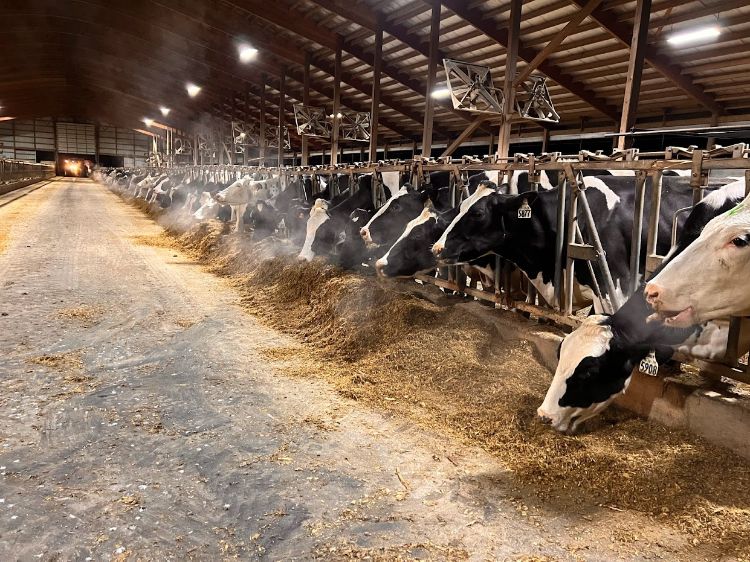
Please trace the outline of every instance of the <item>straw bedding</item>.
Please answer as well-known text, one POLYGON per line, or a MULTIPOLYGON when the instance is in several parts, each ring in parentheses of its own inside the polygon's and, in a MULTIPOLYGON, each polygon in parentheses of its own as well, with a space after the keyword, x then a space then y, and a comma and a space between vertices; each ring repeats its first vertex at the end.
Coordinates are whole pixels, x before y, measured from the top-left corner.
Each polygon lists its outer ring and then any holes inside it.
POLYGON ((193 255, 215 273, 226 277, 241 292, 245 308, 272 326, 297 337, 299 346, 267 349, 266 356, 279 362, 289 376, 325 378, 344 396, 388 410, 488 450, 515 475, 518 485, 557 509, 587 512, 594 506, 644 513, 688 533, 694 546, 707 543, 720 552, 750 557, 750 463, 689 433, 655 425, 623 412, 611 410, 588 426, 588 431, 576 436, 563 436, 536 422, 535 411, 550 384, 551 374, 535 359, 531 346, 508 318, 498 324, 471 312, 471 304, 436 304, 411 290, 414 284, 385 281, 344 272, 321 261, 297 263, 293 249, 278 241, 253 244, 225 235, 225 226, 209 221, 183 231, 171 225, 172 244, 193 255))

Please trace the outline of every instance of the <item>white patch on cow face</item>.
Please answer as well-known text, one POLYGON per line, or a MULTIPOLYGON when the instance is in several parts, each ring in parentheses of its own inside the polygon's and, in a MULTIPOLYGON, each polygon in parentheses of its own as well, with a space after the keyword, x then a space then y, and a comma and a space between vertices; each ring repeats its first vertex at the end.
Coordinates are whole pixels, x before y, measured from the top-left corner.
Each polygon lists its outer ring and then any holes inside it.
POLYGON ((726 354, 729 331, 729 322, 726 320, 715 320, 704 325, 698 334, 694 334, 676 347, 676 351, 682 353, 691 355, 698 358, 710 360, 721 360, 726 354))
POLYGON ((311 209, 306 228, 306 237, 303 247, 298 256, 298 260, 311 261, 315 256, 312 247, 318 229, 329 219, 328 210, 328 202, 322 199, 317 199, 311 209))
POLYGON ((750 196, 734 209, 716 217, 708 223, 698 238, 673 260, 646 285, 646 292, 649 302, 669 326, 682 327, 700 323, 728 315, 743 315, 750 312, 750 293, 747 289, 747 280, 750 276, 750 196))
POLYGON ((372 217, 360 231, 360 234, 365 242, 369 244, 373 243, 369 230, 372 224, 376 219, 384 214, 393 202, 410 193, 405 186, 394 193, 386 202, 372 217))
MULTIPOLYGON (((614 395, 605 402, 595 403, 587 407, 578 407, 560 406, 559 403, 567 391, 567 382, 583 359, 587 357, 600 357, 608 350, 613 336, 610 326, 601 324, 607 319, 603 316, 594 315, 588 317, 582 325, 564 339, 561 348, 559 361, 553 380, 542 404, 537 411, 538 416, 549 422, 554 429, 563 432, 574 431, 584 421, 594 416, 604 409, 614 399, 614 395)), ((625 384, 626 388, 629 380, 625 384)))
POLYGON ((480 184, 476 191, 472 195, 461 202, 459 212, 437 242, 433 246, 432 250, 435 255, 439 255, 444 250, 447 238, 450 233, 471 208, 475 204, 483 198, 495 193, 495 190, 486 184, 480 184))
POLYGON ((386 254, 376 261, 376 268, 382 268, 387 266, 389 256, 392 250, 402 241, 407 238, 414 228, 426 222, 431 219, 437 219, 437 214, 427 207, 425 207, 418 217, 417 217, 408 223, 404 231, 396 241, 389 249, 386 254))
POLYGON ((201 199, 201 205, 198 210, 193 213, 193 217, 199 220, 203 220, 214 217, 217 213, 215 208, 218 204, 211 196, 210 192, 203 192, 201 199))
POLYGON ((583 184, 588 188, 593 188, 601 192, 605 197, 608 210, 612 211, 620 202, 620 198, 601 178, 593 176, 583 176, 583 184))

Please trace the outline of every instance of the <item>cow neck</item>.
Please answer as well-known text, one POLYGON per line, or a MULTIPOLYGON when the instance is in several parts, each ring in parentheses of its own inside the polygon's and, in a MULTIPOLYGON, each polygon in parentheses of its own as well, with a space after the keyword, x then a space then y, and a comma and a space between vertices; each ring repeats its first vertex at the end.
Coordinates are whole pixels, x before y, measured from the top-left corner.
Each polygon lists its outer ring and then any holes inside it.
MULTIPOLYGON (((554 279, 554 250, 557 231, 556 223, 557 189, 545 192, 538 192, 537 201, 533 208, 531 221, 535 221, 536 231, 544 232, 544 238, 542 246, 544 250, 540 253, 525 245, 529 239, 514 236, 506 237, 495 252, 512 261, 531 279, 536 279, 541 272, 543 283, 551 283, 554 279)), ((503 228, 503 225, 498 223, 497 228, 503 228)), ((522 193, 514 197, 523 197, 522 193)))

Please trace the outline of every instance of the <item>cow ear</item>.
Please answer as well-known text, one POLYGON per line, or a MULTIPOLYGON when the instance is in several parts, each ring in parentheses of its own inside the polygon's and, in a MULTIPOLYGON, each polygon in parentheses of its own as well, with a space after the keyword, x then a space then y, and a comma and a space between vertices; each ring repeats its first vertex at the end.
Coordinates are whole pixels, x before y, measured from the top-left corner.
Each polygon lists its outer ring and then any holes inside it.
POLYGON ((416 191, 415 190, 415 188, 409 181, 402 186, 402 189, 404 189, 408 192, 416 191))
POLYGON ((496 192, 502 194, 508 194, 510 190, 510 185, 507 183, 503 183, 496 187, 496 192))
POLYGON ((531 191, 529 192, 525 192, 518 195, 515 198, 518 204, 517 206, 519 207, 525 204, 529 206, 533 206, 534 202, 538 199, 538 192, 531 191))

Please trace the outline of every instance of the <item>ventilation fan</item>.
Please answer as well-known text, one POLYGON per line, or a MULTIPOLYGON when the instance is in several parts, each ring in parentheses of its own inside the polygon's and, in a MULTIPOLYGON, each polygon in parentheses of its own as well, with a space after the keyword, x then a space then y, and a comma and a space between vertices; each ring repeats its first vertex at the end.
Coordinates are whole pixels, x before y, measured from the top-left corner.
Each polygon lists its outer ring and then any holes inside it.
POLYGON ((546 85, 546 77, 537 75, 534 75, 520 85, 516 93, 516 109, 519 115, 526 119, 556 123, 560 122, 560 116, 556 111, 552 103, 549 91, 546 85))
POLYGON ((340 125, 343 139, 348 140, 368 142, 371 136, 371 120, 369 112, 341 112, 340 125))
POLYGON ((494 87, 489 67, 477 65, 450 59, 443 59, 448 85, 454 109, 480 113, 503 113, 504 101, 502 91, 494 87))
MULTIPOLYGON (((271 148, 279 148, 279 137, 280 127, 266 127, 265 133, 266 141, 266 147, 271 148)), ((284 127, 283 134, 284 134, 283 145, 283 149, 290 149, 291 145, 288 128, 284 127)))
POLYGON ((313 137, 330 138, 331 134, 331 125, 326 114, 325 108, 312 107, 301 104, 294 104, 294 113, 296 124, 297 134, 313 137))

